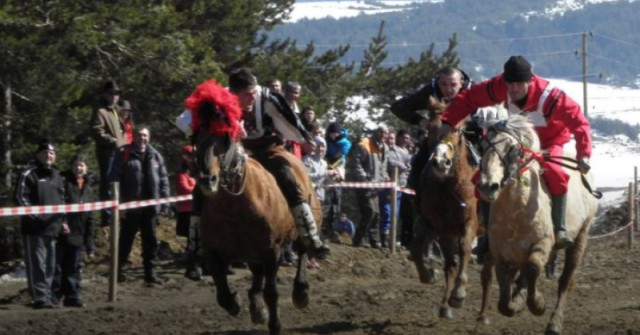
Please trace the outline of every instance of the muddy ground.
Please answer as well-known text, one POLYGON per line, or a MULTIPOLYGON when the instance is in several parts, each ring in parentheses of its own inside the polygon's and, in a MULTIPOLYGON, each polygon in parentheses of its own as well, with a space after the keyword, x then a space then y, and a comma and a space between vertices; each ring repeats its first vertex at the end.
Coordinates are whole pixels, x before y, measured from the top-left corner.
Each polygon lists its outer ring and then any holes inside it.
MULTIPOLYGON (((485 326, 475 322, 480 303, 479 264, 471 265, 468 298, 464 306, 456 311, 452 320, 438 319, 438 307, 443 291, 442 277, 433 285, 419 284, 414 266, 405 250, 393 255, 375 249, 355 248, 345 245, 331 244, 333 252, 330 262, 320 262, 321 269, 310 269, 311 301, 306 310, 296 310, 290 299, 294 268, 281 268, 279 275, 280 312, 283 334, 543 334, 555 300, 556 282, 544 279, 541 284, 547 303, 547 312, 542 317, 535 317, 526 311, 511 318, 501 316, 496 312, 497 287, 494 283, 491 325, 485 326)), ((86 305, 84 309, 60 308, 49 310, 33 310, 26 305, 29 300, 25 281, 0 284, 0 334, 267 334, 266 326, 251 324, 248 312, 246 292, 250 283, 249 270, 239 269, 229 279, 243 298, 243 309, 238 317, 232 317, 216 305, 212 278, 198 284, 185 278, 177 260, 185 240, 173 238, 173 221, 163 220, 159 234, 166 243, 159 273, 166 283, 159 287, 148 287, 143 284, 139 258, 135 257, 127 275, 132 279, 120 285, 116 303, 107 302, 107 263, 104 257, 88 263, 84 271, 83 296, 86 305)), ((564 326, 566 334, 640 334, 640 245, 627 250, 625 231, 608 238, 590 240, 587 255, 576 276, 576 284, 570 298, 564 326)))

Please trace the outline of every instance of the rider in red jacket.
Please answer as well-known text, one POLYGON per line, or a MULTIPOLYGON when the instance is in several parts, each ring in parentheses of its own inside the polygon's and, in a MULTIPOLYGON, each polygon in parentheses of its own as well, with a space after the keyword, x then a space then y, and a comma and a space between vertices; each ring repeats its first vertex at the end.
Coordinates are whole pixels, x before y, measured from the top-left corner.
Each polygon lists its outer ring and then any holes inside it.
MULTIPOLYGON (((526 115, 534 125, 541 142, 541 149, 553 156, 562 156, 562 146, 568 142, 572 133, 575 139, 580 171, 585 174, 588 169, 588 160, 591 154, 591 144, 590 125, 581 111, 581 107, 561 90, 553 86, 546 80, 532 73, 530 64, 523 56, 511 56, 504 66, 504 73, 476 85, 458 95, 444 112, 442 118, 444 127, 448 130, 478 108, 504 103, 510 114, 515 113, 526 115)), ((556 248, 563 248, 573 245, 573 240, 566 235, 565 222, 566 197, 569 177, 558 164, 544 162, 543 167, 545 180, 552 197, 552 216, 556 238, 556 248)), ((484 206, 482 216, 488 218, 488 206, 484 206)), ((478 253, 488 250, 487 242, 478 253)))

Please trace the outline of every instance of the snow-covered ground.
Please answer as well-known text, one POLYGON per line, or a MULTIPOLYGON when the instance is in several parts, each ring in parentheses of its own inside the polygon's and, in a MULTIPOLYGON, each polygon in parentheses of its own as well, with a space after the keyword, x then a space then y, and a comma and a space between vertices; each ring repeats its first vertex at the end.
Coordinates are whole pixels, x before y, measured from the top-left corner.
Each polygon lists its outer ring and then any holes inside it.
POLYGON ((294 9, 291 14, 288 22, 295 22, 304 18, 309 19, 321 19, 330 17, 335 19, 383 13, 394 12, 411 9, 413 3, 438 2, 442 2, 445 0, 389 0, 377 1, 383 5, 375 5, 367 4, 361 0, 359 1, 322 1, 298 2, 294 4, 294 9))
MULTIPOLYGON (((289 18, 288 22, 295 22, 302 19, 321 19, 329 17, 337 19, 365 15, 394 12, 411 9, 413 3, 440 3, 446 0, 382 0, 377 2, 383 5, 367 4, 362 0, 357 1, 353 0, 349 1, 318 1, 298 2, 294 4, 294 8, 289 18)), ((562 15, 568 11, 582 10, 588 4, 596 4, 606 2, 613 2, 621 0, 558 0, 556 5, 545 9, 539 13, 532 12, 521 14, 525 17, 536 15, 539 16, 549 16, 562 15)))

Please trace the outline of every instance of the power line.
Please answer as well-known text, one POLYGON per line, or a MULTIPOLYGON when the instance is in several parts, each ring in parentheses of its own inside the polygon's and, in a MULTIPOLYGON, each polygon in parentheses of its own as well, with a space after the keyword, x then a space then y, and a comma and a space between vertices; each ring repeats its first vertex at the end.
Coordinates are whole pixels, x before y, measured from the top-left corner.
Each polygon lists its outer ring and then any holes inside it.
POLYGON ((640 48, 640 45, 636 44, 626 41, 618 39, 611 37, 606 36, 601 34, 595 34, 594 32, 593 36, 600 37, 604 38, 605 39, 617 42, 635 47, 640 48))
MULTIPOLYGON (((463 45, 486 44, 500 42, 511 42, 515 41, 528 40, 552 38, 565 37, 581 35, 583 33, 578 33, 556 34, 547 35, 543 35, 520 37, 510 38, 492 39, 469 41, 457 41, 458 45, 463 45)), ((390 47, 400 47, 423 46, 432 45, 430 44, 439 45, 447 45, 450 43, 448 42, 413 42, 389 43, 385 46, 390 47)), ((327 48, 340 46, 348 43, 342 44, 316 44, 315 47, 320 47, 327 48)), ((367 43, 368 44, 350 44, 351 47, 367 47, 371 44, 367 43)))
POLYGON ((617 60, 604 56, 596 54, 590 53, 589 56, 601 59, 612 62, 627 66, 628 67, 638 69, 640 69, 640 66, 637 66, 629 64, 628 63, 617 60))

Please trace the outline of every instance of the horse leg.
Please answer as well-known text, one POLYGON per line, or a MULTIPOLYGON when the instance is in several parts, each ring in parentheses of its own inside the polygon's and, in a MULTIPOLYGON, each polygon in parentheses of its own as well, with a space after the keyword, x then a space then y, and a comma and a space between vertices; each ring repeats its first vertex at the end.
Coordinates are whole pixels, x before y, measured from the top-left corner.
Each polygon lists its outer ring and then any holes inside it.
POLYGON ((301 309, 306 308, 309 302, 309 295, 308 297, 309 286, 306 273, 307 269, 307 263, 308 257, 307 253, 299 249, 299 255, 294 284, 292 295, 292 299, 293 303, 296 308, 301 309))
POLYGON ((209 263, 209 266, 212 272, 212 276, 216 287, 217 300, 218 304, 228 312, 231 316, 237 316, 240 311, 240 301, 237 293, 230 290, 228 283, 226 270, 228 263, 216 253, 212 251, 207 252, 207 259, 209 263))
POLYGON ((492 279, 492 272, 494 265, 494 261, 493 257, 491 253, 486 253, 484 258, 482 271, 481 272, 482 300, 481 309, 479 314, 477 320, 478 321, 485 325, 489 325, 490 321, 487 315, 489 298, 492 279))
POLYGON ((525 274, 528 288, 527 289, 527 306, 531 313, 537 316, 544 314, 545 310, 545 300, 541 292, 537 288, 537 284, 548 258, 548 253, 544 250, 551 250, 551 246, 549 244, 549 248, 545 248, 544 243, 549 243, 549 240, 544 240, 532 247, 532 252, 529 258, 529 262, 525 265, 523 270, 525 274))
POLYGON ((500 291, 498 306, 499 313, 512 318, 516 313, 516 309, 512 302, 511 296, 512 292, 512 287, 517 269, 500 259, 498 259, 496 263, 496 276, 498 280, 500 291))
POLYGON ((281 326, 278 313, 278 303, 277 280, 277 273, 279 266, 279 258, 274 257, 264 264, 264 271, 265 281, 264 296, 267 306, 268 306, 269 316, 268 328, 271 335, 275 335, 280 334, 281 326))
POLYGON ((461 308, 463 305, 466 298, 466 286, 468 282, 467 269, 471 256, 471 245, 475 232, 470 229, 465 229, 465 235, 459 240, 458 253, 459 267, 457 271, 456 283, 451 297, 449 303, 453 308, 461 308))
POLYGON ((551 335, 557 335, 562 333, 562 327, 564 319, 564 312, 569 294, 574 284, 574 280, 575 270, 582 260, 587 244, 587 230, 582 230, 577 237, 573 246, 566 249, 564 269, 559 280, 558 293, 558 297, 556 305, 546 329, 546 334, 551 335))
POLYGON ((547 279, 555 279, 557 278, 555 273, 557 256, 558 256, 558 250, 554 248, 551 253, 546 265, 545 266, 545 274, 547 279))
POLYGON ((453 290, 455 278, 458 268, 457 260, 456 260, 454 252, 457 248, 455 239, 449 238, 440 238, 440 244, 444 259, 445 289, 444 296, 442 300, 439 312, 439 316, 442 318, 452 319, 453 315, 450 304, 451 294, 453 290))
POLYGON ((249 268, 252 273, 252 284, 248 293, 250 304, 250 311, 251 319, 254 324, 265 324, 269 315, 263 299, 262 293, 264 289, 264 266, 260 263, 249 263, 249 268))
POLYGON ((424 261, 424 257, 425 247, 431 243, 434 239, 432 232, 427 227, 428 222, 422 221, 415 221, 416 227, 414 227, 415 235, 411 248, 411 255, 414 262, 421 282, 424 283, 431 284, 435 283, 436 279, 435 271, 431 268, 427 268, 424 261))
POLYGON ((527 276, 520 272, 515 282, 514 291, 511 298, 511 303, 517 313, 521 311, 525 306, 527 295, 527 276))

